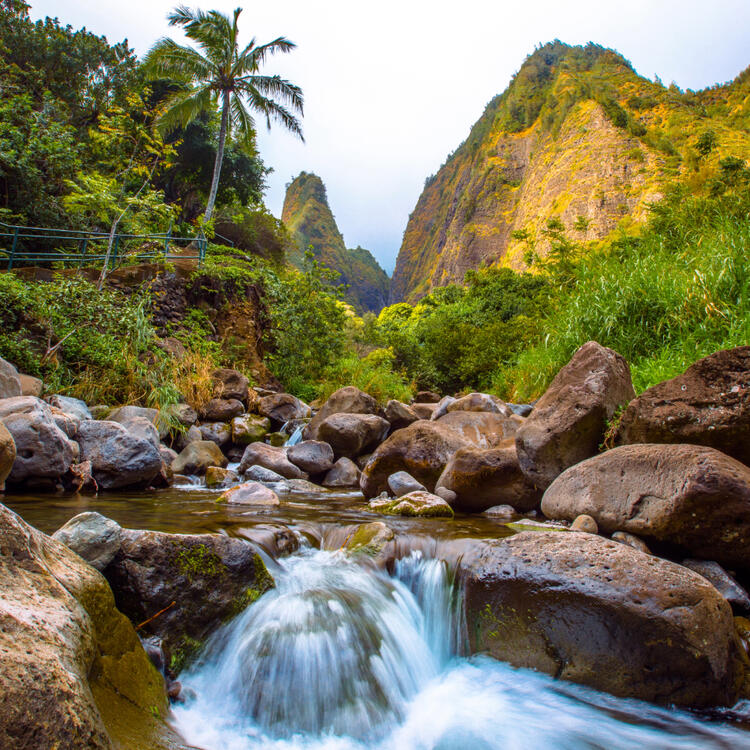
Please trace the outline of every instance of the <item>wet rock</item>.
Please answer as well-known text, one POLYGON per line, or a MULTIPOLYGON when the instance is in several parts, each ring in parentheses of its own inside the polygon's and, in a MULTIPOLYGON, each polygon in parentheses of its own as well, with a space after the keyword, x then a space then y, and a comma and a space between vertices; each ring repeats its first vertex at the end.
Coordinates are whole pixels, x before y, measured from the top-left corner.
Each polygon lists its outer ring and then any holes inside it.
POLYGON ((249 391, 249 382, 248 378, 238 371, 231 369, 218 369, 213 372, 211 376, 214 382, 214 397, 222 399, 235 399, 247 404, 249 391))
POLYGON ((310 416, 310 408, 300 400, 292 395, 287 393, 277 393, 260 398, 257 409, 259 414, 268 418, 274 423, 280 426, 292 419, 301 419, 310 416))
POLYGON ((615 436, 616 444, 657 443, 688 443, 712 447, 750 466, 750 345, 717 352, 696 362, 682 375, 649 388, 630 404, 621 417, 615 436))
POLYGON ((511 518, 518 513, 511 505, 498 505, 487 509, 488 510, 483 511, 482 515, 493 518, 511 518))
POLYGON ((646 554, 651 554, 650 550, 644 541, 635 535, 629 534, 626 532, 618 531, 611 535, 612 540, 631 547, 646 554))
POLYGON ((304 479, 289 479, 284 481, 283 484, 278 487, 277 491, 283 494, 305 494, 310 495, 323 494, 329 492, 326 488, 304 479))
POLYGON ((581 514, 574 519, 571 525, 571 531, 579 531, 592 534, 598 534, 598 526, 595 519, 589 515, 581 514))
POLYGON ((370 501, 369 509, 375 512, 391 515, 398 515, 416 517, 453 517, 453 510, 443 498, 425 491, 415 491, 401 497, 393 498, 386 496, 376 498, 370 501))
POLYGON ((275 472, 288 479, 296 478, 307 479, 307 474, 288 460, 285 449, 261 443, 252 443, 245 450, 238 470, 242 475, 252 466, 257 465, 275 472))
POLYGON ((92 419, 91 413, 85 402, 80 399, 70 397, 57 394, 49 397, 48 402, 51 406, 55 407, 65 413, 72 415, 78 419, 78 421, 92 419))
POLYGON ((272 490, 259 482, 253 481, 249 481, 237 486, 233 487, 222 494, 216 501, 234 504, 251 505, 262 506, 276 506, 280 504, 277 494, 272 490))
POLYGON ((750 468, 712 448, 690 445, 651 445, 622 446, 580 463, 564 472, 545 493, 541 505, 543 513, 550 518, 571 520, 581 513, 592 515, 603 533, 623 531, 642 537, 647 543, 664 542, 682 547, 693 556, 714 560, 730 567, 750 568, 750 468))
POLYGON ((311 475, 321 474, 327 472, 333 467, 334 461, 334 452, 329 444, 321 441, 309 441, 303 441, 287 449, 287 456, 289 460, 301 469, 311 475))
POLYGON ((245 410, 242 402, 236 399, 225 399, 213 398, 200 408, 198 413, 201 420, 205 422, 229 422, 235 417, 240 416, 245 410))
POLYGON ((244 478, 247 480, 251 480, 268 484, 283 482, 286 478, 278 473, 262 466, 258 465, 251 465, 244 473, 244 478))
POLYGON ((19 379, 21 387, 21 395, 26 396, 31 396, 41 398, 43 391, 43 382, 41 379, 25 374, 19 374, 19 379))
POLYGON ((325 440, 319 434, 320 425, 327 419, 336 414, 356 414, 373 415, 384 418, 384 413, 375 399, 368 394, 351 385, 340 389, 333 393, 303 431, 303 440, 325 440))
POLYGON ((445 466, 453 455, 460 449, 469 445, 468 441, 453 430, 439 422, 429 422, 421 420, 405 428, 394 433, 375 450, 362 473, 360 486, 366 498, 372 498, 386 490, 388 477, 398 471, 406 471, 429 490, 434 488, 445 466))
POLYGON ((298 550, 300 545, 299 539, 294 532, 285 526, 270 524, 256 524, 251 527, 242 530, 243 537, 265 550, 267 554, 275 559, 292 554, 298 550))
POLYGON ((5 482, 11 471, 16 457, 16 450, 15 443, 11 434, 0 419, 0 491, 3 491, 5 482))
POLYGON ((136 623, 151 620, 140 629, 143 634, 157 636, 162 639, 169 667, 175 674, 198 651, 204 639, 222 622, 240 612, 275 584, 255 546, 246 541, 217 534, 186 535, 123 529, 120 550, 105 571, 114 593, 118 609, 136 623))
POLYGON ((407 472, 403 471, 392 473, 388 478, 387 483, 392 494, 397 498, 415 491, 426 491, 425 487, 407 472))
POLYGON ((447 405, 446 410, 449 413, 455 411, 498 413, 508 417, 512 412, 500 398, 490 394, 474 392, 453 401, 447 405))
POLYGON ((433 403, 437 404, 441 400, 441 396, 437 393, 432 391, 419 391, 414 398, 414 403, 425 404, 433 403))
POLYGON ((23 395, 20 378, 17 370, 12 364, 1 358, 0 359, 0 399, 4 399, 23 395))
POLYGON ((251 443, 263 440, 271 429, 271 422, 269 418, 256 415, 247 414, 242 416, 233 418, 231 425, 231 441, 237 445, 247 445, 251 443))
POLYGON ((116 522, 96 512, 83 512, 73 517, 51 536, 64 544, 100 572, 111 562, 120 546, 121 528, 116 522))
POLYGON ((394 533, 385 523, 377 521, 359 525, 356 530, 347 541, 346 545, 346 549, 352 556, 375 558, 382 553, 385 546, 394 539, 394 533))
POLYGON ((367 453, 359 456, 353 461, 360 470, 360 471, 364 469, 370 458, 372 454, 371 453, 367 453))
POLYGON ((684 559, 681 564, 707 579, 732 606, 744 612, 750 612, 750 596, 719 564, 713 561, 690 559, 684 559))
POLYGON ((146 747, 161 750, 184 748, 163 720, 168 709, 163 680, 148 659, 131 624, 115 607, 112 594, 103 576, 64 545, 29 526, 4 506, 0 506, 0 691, 3 709, 0 713, 0 746, 19 750, 39 750, 44 747, 59 750, 110 750, 114 747, 146 747))
POLYGON ((736 698, 739 682, 737 650, 730 607, 707 581, 683 567, 591 534, 540 532, 519 534, 500 540, 467 542, 458 571, 465 587, 465 614, 472 653, 485 652, 516 667, 530 668, 616 695, 684 706, 732 705, 736 698))
POLYGON ((319 440, 329 444, 337 458, 343 457, 354 458, 364 453, 371 451, 385 438, 390 426, 386 420, 376 415, 366 414, 336 413, 321 422, 318 427, 317 434, 319 440))
POLYGON ((445 488, 456 493, 456 499, 451 505, 456 510, 471 513, 481 512, 495 505, 510 505, 520 512, 526 512, 537 507, 541 499, 541 494, 528 480, 520 469, 514 442, 508 439, 501 447, 486 449, 468 447, 460 449, 451 457, 437 483, 437 488, 445 488))
POLYGON ((412 410, 420 420, 430 420, 438 405, 434 403, 415 403, 411 405, 412 410))
POLYGON ((225 468, 215 466, 211 466, 206 469, 205 482, 207 487, 213 488, 230 487, 239 483, 239 475, 235 471, 225 468))
POLYGON ((431 413, 429 418, 432 420, 437 420, 444 416, 448 413, 448 407, 457 400, 451 396, 445 396, 436 404, 435 408, 431 413))
POLYGON ((419 419, 419 418, 413 409, 405 404, 396 400, 391 400, 387 402, 385 409, 385 418, 390 424, 392 431, 398 430, 411 424, 419 419))
POLYGON ((211 465, 223 468, 227 466, 228 460, 217 445, 211 441, 202 440, 188 444, 173 462, 172 468, 175 473, 193 475, 203 475, 211 465))
POLYGON ((460 434, 474 446, 487 449, 500 446, 506 440, 515 436, 518 430, 524 423, 523 419, 514 415, 505 416, 499 413, 479 412, 453 411, 441 417, 438 422, 460 434))
POLYGON ((271 446, 276 447, 281 447, 285 445, 288 439, 288 437, 285 433, 281 432, 270 432, 266 437, 266 439, 271 446))
POLYGON ((336 461, 331 469, 326 475, 322 483, 326 487, 358 487, 360 479, 361 473, 358 467, 351 459, 345 458, 341 458, 336 461))
POLYGON ((159 449, 150 442, 133 435, 117 422, 88 420, 81 422, 78 435, 82 461, 91 461, 93 477, 101 489, 114 489, 126 487, 146 487, 158 477, 162 468, 162 461, 159 449))
POLYGON ((232 441, 232 429, 231 425, 223 422, 207 422, 198 426, 202 440, 214 442, 220 449, 227 445, 232 441))
POLYGON ((457 499, 457 493, 451 490, 446 487, 439 486, 435 488, 434 493, 445 500, 452 508, 454 503, 455 503, 457 499))
POLYGON ((520 404, 506 403, 506 405, 512 413, 525 418, 529 416, 533 410, 534 407, 530 404, 520 404))
POLYGON ((635 395, 627 362, 617 353, 591 340, 579 349, 560 371, 516 435, 516 443, 520 466, 531 482, 544 490, 567 468, 596 454, 603 439, 607 424, 619 407, 628 403, 635 395))

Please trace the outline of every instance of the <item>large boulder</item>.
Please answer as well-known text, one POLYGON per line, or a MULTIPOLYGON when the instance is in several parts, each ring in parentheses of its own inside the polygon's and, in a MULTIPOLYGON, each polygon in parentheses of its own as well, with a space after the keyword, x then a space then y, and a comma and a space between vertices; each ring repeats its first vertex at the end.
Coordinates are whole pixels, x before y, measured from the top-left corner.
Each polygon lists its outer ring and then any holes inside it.
POLYGON ((246 414, 232 419, 231 428, 231 438, 233 443, 237 445, 245 445, 262 440, 271 431, 271 422, 269 418, 256 415, 246 414))
POLYGON ((445 517, 452 518, 454 514, 449 504, 441 497, 422 490, 417 490, 396 498, 392 498, 385 495, 371 500, 368 507, 372 511, 388 515, 397 515, 413 517, 445 517))
POLYGON ((92 419, 92 415, 87 405, 83 400, 58 394, 50 396, 47 400, 49 404, 65 413, 69 414, 77 418, 79 421, 88 419, 92 419))
POLYGON ((614 438, 616 444, 655 443, 689 443, 713 447, 750 466, 750 345, 717 352, 696 362, 681 375, 651 387, 630 403, 619 421, 614 438))
POLYGON ((441 400, 441 396, 437 393, 432 391, 418 391, 414 398, 414 404, 418 403, 422 404, 427 403, 432 403, 437 404, 441 400))
POLYGON ((0 399, 4 399, 14 397, 21 396, 23 392, 19 375, 15 367, 4 359, 0 358, 0 399))
POLYGON ((438 403, 412 403, 411 408, 419 420, 431 420, 432 415, 437 411, 438 403))
POLYGON ((272 446, 262 443, 252 443, 246 448, 239 466, 239 473, 242 474, 255 465, 268 469, 288 479, 306 479, 308 475, 288 459, 284 448, 272 446))
POLYGON ((222 494, 216 501, 232 504, 248 505, 259 506, 278 506, 280 502, 278 495, 271 489, 259 482, 255 481, 249 481, 242 484, 232 487, 222 494))
POLYGON ((21 395, 41 398, 44 388, 43 381, 39 378, 21 373, 19 375, 19 379, 21 386, 21 395))
POLYGON ((624 531, 649 541, 664 542, 682 547, 694 556, 717 561, 722 564, 750 569, 750 468, 715 449, 691 445, 640 444, 619 447, 569 468, 547 489, 542 500, 542 510, 548 518, 573 520, 579 513, 593 516, 602 532, 624 531))
POLYGON ((317 433, 319 440, 329 444, 337 458, 344 457, 353 458, 371 451, 384 440, 390 427, 389 423, 381 417, 371 414, 336 413, 328 417, 318 426, 317 433))
POLYGON ((214 396, 223 399, 236 399, 246 404, 248 400, 249 384, 248 378, 238 371, 231 369, 217 369, 211 375, 214 385, 214 396))
POLYGON ((166 423, 169 427, 171 422, 176 422, 184 427, 188 428, 196 423, 198 415, 195 409, 187 403, 166 404, 160 411, 157 420, 159 424, 166 423))
POLYGON ((433 490, 445 466, 457 450, 471 445, 467 439, 439 421, 435 422, 421 420, 394 433, 375 450, 363 470, 360 482, 360 486, 366 498, 372 498, 388 489, 387 478, 394 473, 402 470, 407 472, 429 490, 433 490))
POLYGON ((228 422, 244 413, 245 409, 241 401, 237 399, 229 399, 213 398, 201 407, 198 413, 201 420, 207 422, 228 422))
POLYGON ((151 664, 131 623, 115 607, 112 593, 104 577, 64 545, 34 529, 5 507, 0 505, 0 747, 18 750, 53 748, 57 750, 112 750, 116 747, 175 749, 185 747, 165 724, 168 708, 163 678, 151 664))
MULTIPOLYGON (((199 425, 197 429, 199 429, 202 440, 211 441, 221 448, 232 442, 232 428, 230 424, 222 422, 207 422, 199 425)), ((237 419, 242 419, 242 417, 238 417, 237 419)))
POLYGON ((348 386, 338 390, 331 395, 322 407, 305 428, 302 435, 304 440, 316 440, 321 439, 318 434, 318 430, 323 421, 332 415, 341 413, 348 414, 371 414, 381 417, 385 416, 377 401, 370 395, 353 386, 348 386))
POLYGON ((635 396, 628 364, 619 354, 591 340, 576 351, 567 365, 562 368, 515 436, 520 467, 532 483, 545 490, 558 475, 567 468, 596 454, 605 434, 608 422, 618 408, 626 404, 635 396))
POLYGON ((447 405, 446 409, 449 413, 455 411, 480 412, 490 412, 502 414, 506 416, 510 415, 512 412, 501 399, 491 394, 474 392, 453 401, 447 405))
POLYGON ((520 512, 530 511, 538 505, 542 494, 527 478, 520 469, 514 440, 510 439, 495 448, 487 449, 468 447, 458 450, 449 461, 439 479, 436 490, 442 487, 455 493, 456 497, 451 503, 454 510, 471 513, 478 513, 498 505, 508 505, 520 512))
POLYGON ((328 471, 333 467, 334 461, 334 452, 331 446, 327 443, 319 441, 303 441, 287 449, 287 456, 290 461, 304 471, 312 475, 320 474, 328 471))
POLYGON ((388 477, 387 484, 391 493, 397 498, 415 491, 426 491, 426 488, 405 471, 398 471, 388 477))
POLYGON ((159 418, 159 413, 157 409, 132 405, 125 405, 117 408, 110 412, 107 418, 110 421, 122 423, 127 420, 137 417, 143 417, 156 426, 159 418))
POLYGON ((13 437, 4 425, 0 420, 0 491, 4 490, 4 484, 12 469, 16 456, 16 449, 13 437))
POLYGON ((204 475, 209 466, 217 466, 223 468, 227 466, 228 460, 219 447, 213 441, 203 440, 188 444, 172 463, 172 469, 176 474, 204 475))
POLYGON ((144 417, 131 417, 133 418, 124 419, 119 422, 131 435, 149 442, 158 450, 161 444, 159 432, 154 424, 144 417))
POLYGON ((258 413, 268 418, 276 425, 282 425, 290 420, 307 418, 310 414, 310 407, 305 404, 299 399, 292 395, 287 393, 277 393, 260 398, 257 408, 258 413))
POLYGON ((101 571, 111 562, 120 546, 121 534, 121 527, 114 521, 96 512, 83 512, 73 517, 51 536, 64 544, 95 568, 101 571))
POLYGON ((502 540, 468 542, 459 563, 459 575, 464 584, 464 605, 471 652, 485 652, 516 667, 530 668, 620 696, 691 707, 732 705, 737 697, 741 677, 731 607, 705 579, 683 567, 591 534, 530 530, 502 540))
POLYGON ((81 422, 78 434, 78 441, 81 452, 80 461, 91 461, 92 475, 101 489, 113 489, 127 487, 146 487, 159 476, 162 469, 162 461, 159 450, 152 442, 133 435, 119 422, 90 420, 81 422))
POLYGON ((333 466, 322 481, 322 486, 330 488, 336 488, 359 487, 361 473, 356 464, 350 459, 342 457, 335 462, 333 466))
POLYGON ((171 667, 175 672, 198 650, 204 638, 223 621, 240 612, 274 584, 255 545, 246 541, 217 534, 186 535, 124 529, 122 535, 120 547, 114 559, 104 572, 112 587, 118 608, 134 622, 140 623, 151 620, 142 627, 142 633, 161 637, 171 667))
POLYGON ((497 412, 460 411, 450 411, 436 421, 440 424, 451 429, 462 436, 470 443, 478 447, 487 448, 495 447, 510 438, 514 437, 520 427, 524 424, 525 420, 511 413, 507 415, 497 412))
POLYGON ((386 405, 384 414, 385 418, 389 423, 392 431, 398 430, 411 424, 420 418, 411 407, 397 400, 389 400, 386 405))

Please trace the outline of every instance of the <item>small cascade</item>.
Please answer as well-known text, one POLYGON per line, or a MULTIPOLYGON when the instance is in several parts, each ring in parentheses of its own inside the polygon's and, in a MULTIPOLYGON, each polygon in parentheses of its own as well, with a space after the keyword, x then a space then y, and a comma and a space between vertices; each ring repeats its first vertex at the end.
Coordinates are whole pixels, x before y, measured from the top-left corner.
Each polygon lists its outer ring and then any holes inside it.
MULTIPOLYGON (((302 441, 302 434, 305 424, 300 424, 292 433, 286 442, 284 446, 290 447, 295 445, 302 441)), ((281 431, 286 433, 286 423, 281 431)))

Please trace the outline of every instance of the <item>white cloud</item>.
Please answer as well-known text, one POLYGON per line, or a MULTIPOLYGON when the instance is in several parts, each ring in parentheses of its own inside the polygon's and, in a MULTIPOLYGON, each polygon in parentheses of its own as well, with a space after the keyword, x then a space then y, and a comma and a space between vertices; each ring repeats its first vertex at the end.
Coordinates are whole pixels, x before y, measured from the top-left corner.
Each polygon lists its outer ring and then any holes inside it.
MULTIPOLYGON (((268 207, 280 215, 285 183, 302 170, 317 172, 326 182, 331 206, 348 245, 369 247, 388 270, 392 269, 409 213, 413 208, 426 178, 466 136, 488 100, 505 88, 512 74, 535 45, 557 38, 569 43, 595 42, 620 50, 643 75, 677 82, 682 88, 699 88, 732 78, 748 64, 750 4, 747 0, 616 0, 495 0, 407 0, 364 3, 353 0, 280 0, 245 4, 240 26, 246 38, 254 35, 262 42, 283 34, 299 45, 291 55, 272 60, 268 67, 302 86, 306 96, 305 145, 276 128, 269 135, 262 129, 259 140, 263 159, 274 168, 267 197, 268 207)), ((166 12, 177 3, 171 0, 32 0, 32 16, 57 15, 62 22, 106 35, 112 42, 127 38, 140 55, 162 34, 177 35, 165 22, 166 12)), ((188 0, 188 4, 229 12, 243 0, 188 0)))

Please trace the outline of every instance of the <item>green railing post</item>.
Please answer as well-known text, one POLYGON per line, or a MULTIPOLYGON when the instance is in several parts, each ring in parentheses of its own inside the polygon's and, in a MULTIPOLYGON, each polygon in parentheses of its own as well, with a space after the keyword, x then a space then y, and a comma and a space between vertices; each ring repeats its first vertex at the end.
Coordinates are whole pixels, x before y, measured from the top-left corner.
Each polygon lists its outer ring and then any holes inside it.
POLYGON ((83 266, 85 260, 85 256, 87 251, 88 238, 84 238, 81 242, 81 253, 79 261, 79 269, 83 266))
POLYGON ((169 227, 165 236, 164 246, 164 250, 165 260, 167 259, 169 252, 169 242, 171 238, 172 228, 173 224, 171 220, 169 227))
POLYGON ((118 249, 120 236, 117 233, 114 238, 112 252, 110 259, 110 266, 114 269, 116 265, 118 254, 118 249))
POLYGON ((19 227, 15 225, 8 265, 8 270, 11 270, 13 267, 13 263, 15 254, 17 247, 19 232, 19 227))

